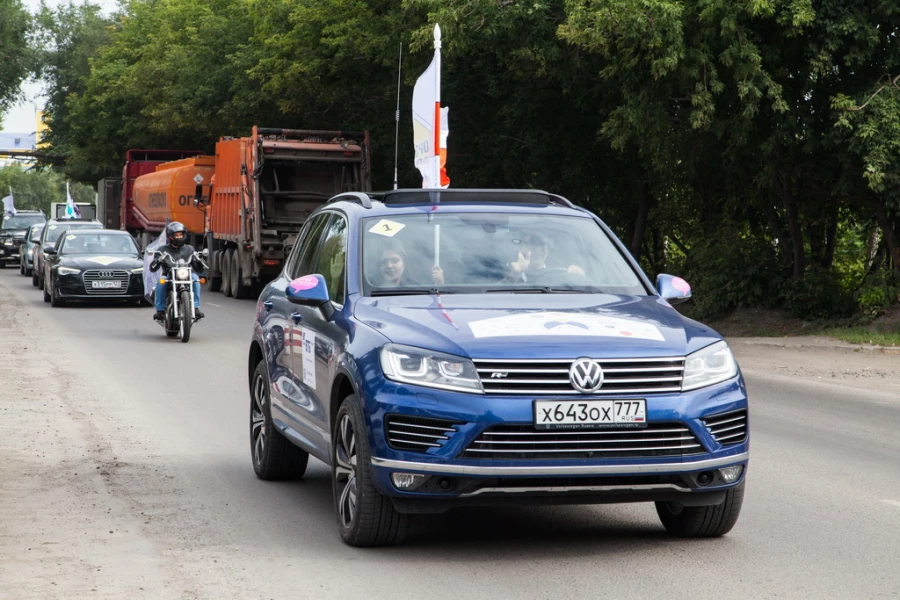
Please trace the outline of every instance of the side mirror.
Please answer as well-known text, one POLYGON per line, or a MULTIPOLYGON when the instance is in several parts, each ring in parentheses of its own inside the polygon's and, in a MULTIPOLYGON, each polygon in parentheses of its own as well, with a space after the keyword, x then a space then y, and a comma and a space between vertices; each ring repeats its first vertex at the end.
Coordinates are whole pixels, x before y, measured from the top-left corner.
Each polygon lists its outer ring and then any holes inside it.
POLYGON ((202 184, 197 184, 195 188, 194 201, 194 206, 196 207, 205 206, 209 204, 209 198, 203 196, 202 184))
POLYGON ((674 305, 685 301, 691 298, 691 287, 683 278, 665 274, 660 274, 657 278, 656 285, 658 293, 665 300, 674 305))
POLYGON ((330 319, 334 311, 333 307, 330 300, 326 283, 324 277, 318 274, 314 274, 301 277, 292 281, 289 285, 285 293, 286 297, 291 303, 295 304, 315 307, 321 309, 326 318, 330 319))
POLYGON ((208 248, 205 248, 200 251, 199 255, 205 259, 208 259, 209 257, 209 252, 208 248))
POLYGON ((54 256, 58 254, 57 249, 47 247, 49 248, 44 249, 44 254, 48 256, 54 256))

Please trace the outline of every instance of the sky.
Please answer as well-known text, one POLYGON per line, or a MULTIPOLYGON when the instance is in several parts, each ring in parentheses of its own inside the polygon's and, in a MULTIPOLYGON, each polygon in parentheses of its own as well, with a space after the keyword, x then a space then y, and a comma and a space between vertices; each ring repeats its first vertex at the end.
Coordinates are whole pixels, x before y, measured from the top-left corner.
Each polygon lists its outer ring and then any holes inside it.
MULTIPOLYGON (((36 112, 42 109, 44 105, 44 100, 42 95, 43 89, 39 82, 26 82, 22 87, 25 98, 3 115, 0 131, 9 131, 18 133, 31 134, 36 130, 36 112)), ((88 0, 89 4, 99 5, 107 15, 116 8, 118 0, 88 0)), ((40 0, 23 0, 23 4, 32 12, 36 12, 40 5, 40 0)), ((69 0, 44 0, 48 6, 56 6, 69 0)))

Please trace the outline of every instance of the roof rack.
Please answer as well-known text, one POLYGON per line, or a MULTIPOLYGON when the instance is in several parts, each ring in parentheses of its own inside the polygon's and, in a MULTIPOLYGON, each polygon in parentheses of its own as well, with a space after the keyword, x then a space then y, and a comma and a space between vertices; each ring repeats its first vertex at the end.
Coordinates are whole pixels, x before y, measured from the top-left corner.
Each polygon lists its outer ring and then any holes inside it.
POLYGON ((328 200, 325 204, 329 204, 337 202, 344 201, 357 203, 367 209, 372 209, 372 204, 369 195, 363 192, 344 192, 328 200))
POLYGON ((373 198, 382 202, 387 205, 410 204, 430 204, 438 202, 473 202, 496 203, 535 204, 557 204, 572 208, 577 208, 574 204, 564 197, 541 190, 523 189, 403 189, 373 194, 373 198))

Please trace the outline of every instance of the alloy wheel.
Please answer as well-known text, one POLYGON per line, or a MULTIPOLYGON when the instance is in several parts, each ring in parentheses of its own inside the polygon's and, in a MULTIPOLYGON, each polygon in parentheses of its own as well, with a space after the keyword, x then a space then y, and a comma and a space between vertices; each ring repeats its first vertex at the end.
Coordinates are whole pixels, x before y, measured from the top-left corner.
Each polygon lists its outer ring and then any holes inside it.
POLYGON ((335 483, 338 500, 338 510, 343 528, 350 528, 356 515, 358 499, 357 470, 357 453, 355 432, 349 415, 343 414, 338 429, 339 433, 335 449, 335 483))
POLYGON ((253 457, 256 464, 261 465, 265 455, 266 443, 266 433, 265 412, 264 408, 266 403, 266 386, 263 376, 258 376, 254 382, 253 389, 253 406, 251 412, 251 435, 253 451, 253 457))

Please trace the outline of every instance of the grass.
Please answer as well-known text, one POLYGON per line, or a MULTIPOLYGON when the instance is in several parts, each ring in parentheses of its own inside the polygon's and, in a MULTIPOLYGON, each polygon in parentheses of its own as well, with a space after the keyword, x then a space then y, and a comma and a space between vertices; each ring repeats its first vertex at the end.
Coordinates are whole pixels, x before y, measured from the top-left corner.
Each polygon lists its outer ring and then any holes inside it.
POLYGON ((862 344, 868 344, 893 347, 900 347, 900 332, 875 332, 863 327, 852 327, 848 328, 831 328, 823 330, 821 334, 851 343, 862 344))

